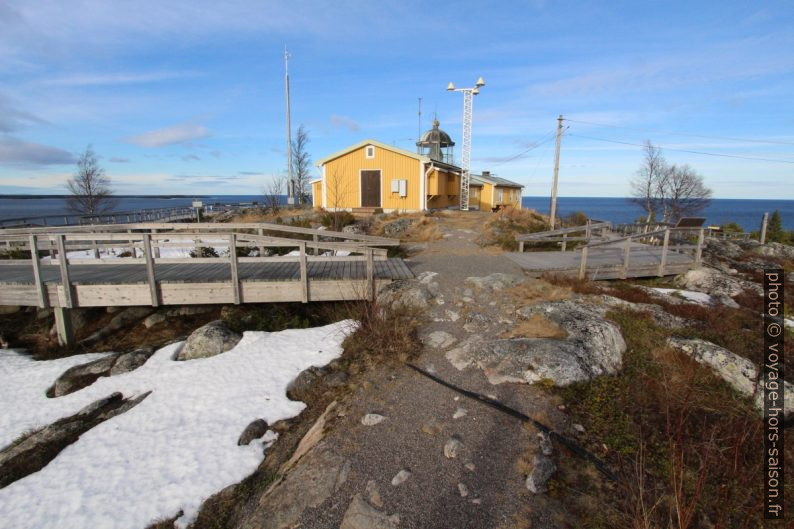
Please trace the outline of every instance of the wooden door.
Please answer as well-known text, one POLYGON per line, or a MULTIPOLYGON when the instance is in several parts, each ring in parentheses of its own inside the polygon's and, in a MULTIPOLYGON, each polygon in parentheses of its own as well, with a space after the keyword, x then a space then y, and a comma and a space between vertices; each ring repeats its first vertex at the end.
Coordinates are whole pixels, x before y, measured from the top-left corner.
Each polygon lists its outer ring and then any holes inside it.
POLYGON ((381 170, 363 170, 361 173, 361 207, 381 207, 381 170))

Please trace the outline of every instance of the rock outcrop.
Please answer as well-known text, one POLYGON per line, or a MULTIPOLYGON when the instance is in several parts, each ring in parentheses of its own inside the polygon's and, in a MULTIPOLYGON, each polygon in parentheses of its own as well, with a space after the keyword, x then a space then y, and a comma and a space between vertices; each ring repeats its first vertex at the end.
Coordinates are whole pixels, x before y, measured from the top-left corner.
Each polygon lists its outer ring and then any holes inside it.
POLYGON ((154 352, 152 348, 144 347, 125 353, 113 353, 97 360, 71 367, 59 376, 53 385, 47 391, 48 397, 58 397, 72 393, 88 386, 101 377, 113 376, 131 371, 143 365, 154 352))
MULTIPOLYGON (((711 342, 699 339, 688 339, 673 337, 668 340, 669 345, 685 353, 699 363, 708 367, 739 393, 747 397, 753 398, 755 407, 762 413, 764 407, 763 392, 762 388, 756 389, 756 381, 758 377, 758 371, 756 366, 753 362, 711 342)), ((790 403, 794 402, 794 385, 783 381, 783 390, 784 400, 787 404, 784 413, 787 420, 794 417, 794 407, 790 403)))
POLYGON ((43 428, 25 435, 0 451, 0 489, 43 468, 65 448, 76 441, 84 433, 102 422, 127 411, 147 397, 148 392, 134 399, 125 400, 121 393, 114 393, 84 408, 76 414, 59 420, 43 428))
POLYGON ((389 307, 393 310, 422 310, 428 308, 435 296, 431 291, 430 285, 423 283, 417 279, 396 280, 385 286, 378 292, 377 299, 377 303, 384 307, 389 307))
POLYGON ((567 332, 566 339, 540 338, 514 338, 488 341, 479 336, 473 337, 447 352, 447 358, 459 369, 469 366, 480 367, 492 385, 507 382, 532 383, 544 381, 560 386, 590 379, 596 376, 616 373, 622 367, 622 355, 627 347, 616 324, 602 318, 606 309, 587 303, 565 300, 527 306, 518 311, 520 316, 527 318, 539 313, 567 332))
POLYGON ((180 350, 175 356, 174 360, 182 361, 209 357, 217 355, 227 351, 231 349, 242 339, 242 335, 231 330, 226 325, 222 320, 215 320, 197 329, 189 336, 180 350))
POLYGON ((714 296, 721 296, 732 297, 741 293, 745 290, 749 290, 762 295, 762 290, 760 285, 725 273, 715 269, 702 267, 688 271, 688 272, 677 277, 675 281, 680 288, 704 293, 714 296))
POLYGON ((134 324, 150 315, 155 309, 151 307, 129 307, 117 313, 106 326, 84 339, 80 341, 80 345, 87 346, 93 344, 119 330, 134 324))

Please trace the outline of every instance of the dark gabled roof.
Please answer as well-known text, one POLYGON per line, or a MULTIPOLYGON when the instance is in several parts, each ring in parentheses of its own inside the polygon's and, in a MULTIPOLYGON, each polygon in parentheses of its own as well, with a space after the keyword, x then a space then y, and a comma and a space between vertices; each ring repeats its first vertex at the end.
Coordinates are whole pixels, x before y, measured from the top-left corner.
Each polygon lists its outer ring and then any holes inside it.
POLYGON ((500 177, 498 177, 491 175, 484 176, 480 174, 471 174, 472 179, 488 183, 497 186, 511 187, 522 188, 526 186, 500 177))

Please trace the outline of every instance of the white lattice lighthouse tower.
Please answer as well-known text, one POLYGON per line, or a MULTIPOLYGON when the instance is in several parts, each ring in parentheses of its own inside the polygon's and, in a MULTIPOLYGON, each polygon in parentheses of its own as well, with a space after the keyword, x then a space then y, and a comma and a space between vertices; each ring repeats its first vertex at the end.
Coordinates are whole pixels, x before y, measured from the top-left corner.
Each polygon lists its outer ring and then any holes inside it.
POLYGON ((463 139, 461 165, 462 170, 460 196, 460 209, 466 211, 469 209, 469 194, 471 149, 472 117, 473 96, 479 94, 480 88, 486 84, 481 76, 472 88, 456 88, 451 81, 446 89, 451 92, 463 92, 464 98, 463 127, 463 139))

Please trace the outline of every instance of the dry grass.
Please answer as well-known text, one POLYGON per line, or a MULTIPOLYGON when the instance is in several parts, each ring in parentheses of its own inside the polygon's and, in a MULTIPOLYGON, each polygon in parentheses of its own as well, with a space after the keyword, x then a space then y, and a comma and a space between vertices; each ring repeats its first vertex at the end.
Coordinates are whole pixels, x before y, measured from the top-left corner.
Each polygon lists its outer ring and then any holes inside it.
POLYGON ((298 215, 306 215, 313 212, 309 209, 293 209, 283 208, 274 213, 268 209, 260 208, 251 208, 244 210, 225 222, 234 223, 248 223, 271 222, 276 222, 280 219, 291 217, 298 215))
MULTIPOLYGON (((610 312, 610 318, 617 322, 627 343, 623 371, 614 377, 601 377, 560 391, 576 421, 586 425, 588 447, 608 461, 618 474, 618 493, 608 494, 593 486, 592 478, 570 466, 563 472, 569 492, 597 497, 595 502, 570 502, 580 518, 582 527, 651 528, 683 529, 699 527, 748 528, 762 526, 760 464, 757 452, 762 444, 761 423, 749 399, 742 398, 709 370, 695 363, 685 355, 665 346, 669 331, 659 328, 648 315, 629 311, 610 312)), ((787 442, 786 451, 790 460, 794 445, 787 442)))
POLYGON ((571 294, 574 290, 568 285, 542 279, 537 280, 528 280, 523 283, 508 290, 507 294, 515 304, 522 304, 535 303, 545 301, 557 301, 570 298, 571 294))
POLYGON ((422 218, 407 230, 401 238, 403 240, 411 242, 429 242, 441 239, 443 235, 436 220, 431 218, 422 218))
POLYGON ((515 240, 515 235, 539 232, 548 229, 548 219, 542 215, 533 210, 509 208, 492 214, 482 228, 482 232, 477 242, 482 246, 497 246, 508 251, 514 251, 518 250, 518 244, 515 240))
POLYGON ((534 314, 528 319, 519 322, 502 334, 501 338, 544 338, 563 339, 567 337, 566 331, 542 316, 538 314, 534 314))

